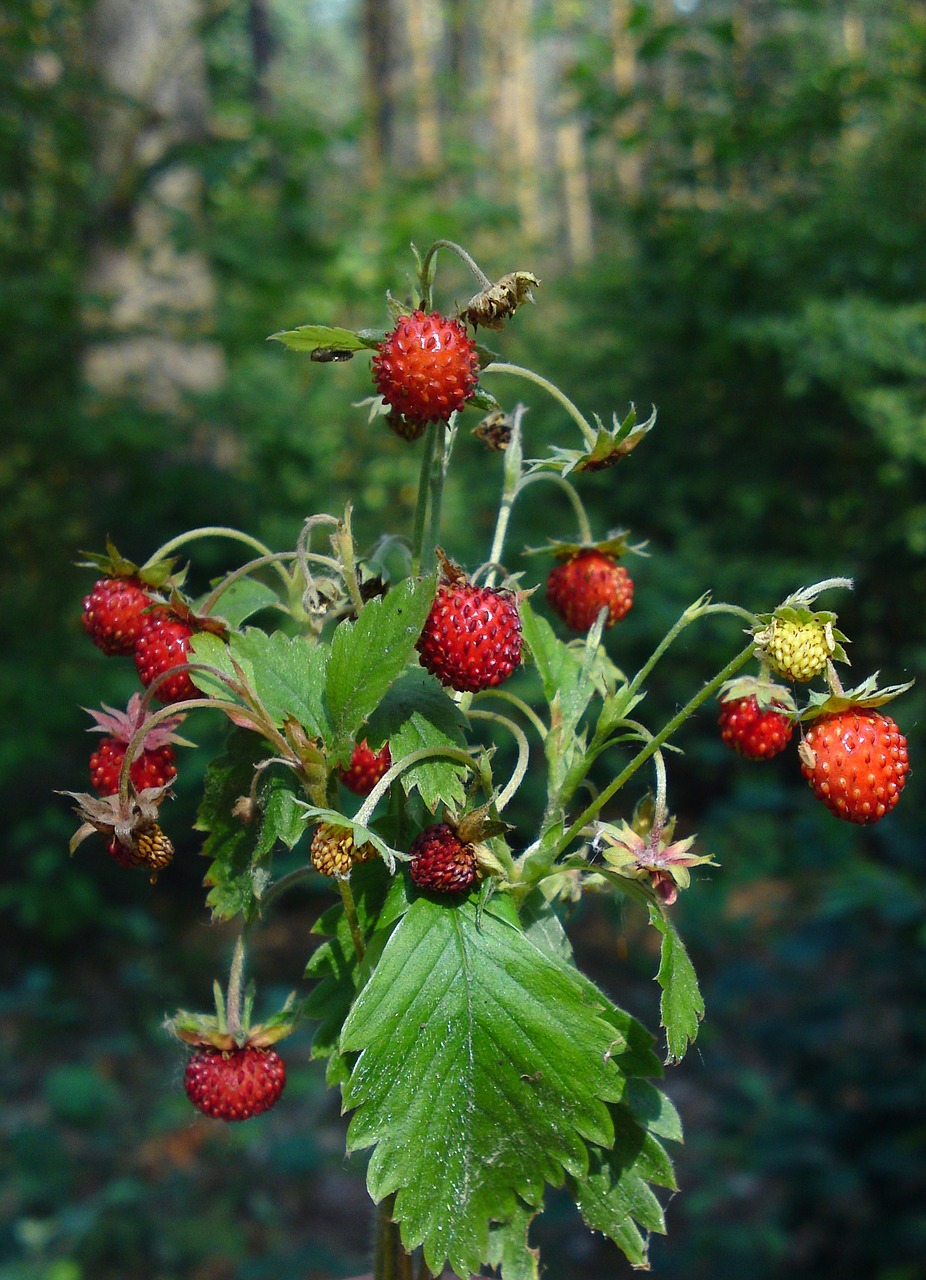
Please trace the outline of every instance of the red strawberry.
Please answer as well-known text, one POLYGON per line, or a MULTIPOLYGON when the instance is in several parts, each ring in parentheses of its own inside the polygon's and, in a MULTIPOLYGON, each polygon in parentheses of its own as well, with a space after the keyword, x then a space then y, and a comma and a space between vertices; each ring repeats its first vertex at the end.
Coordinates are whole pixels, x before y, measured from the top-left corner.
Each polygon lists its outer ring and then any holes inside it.
POLYGON ((161 607, 145 617, 140 635, 135 648, 135 665, 142 683, 147 687, 159 676, 173 667, 182 667, 156 686, 155 696, 162 704, 171 704, 200 696, 183 666, 187 661, 187 654, 194 631, 193 627, 161 607))
POLYGON ((459 691, 477 691, 500 684, 512 674, 521 662, 521 624, 516 597, 512 592, 477 586, 461 581, 441 583, 417 645, 422 665, 443 683, 459 691))
POLYGON ((368 796, 392 764, 388 742, 378 754, 370 748, 365 738, 354 746, 350 763, 346 768, 342 767, 339 771, 340 780, 348 789, 360 796, 368 796))
MULTIPOLYGON (((118 790, 118 781, 127 746, 150 717, 143 705, 141 695, 137 692, 131 698, 125 711, 118 711, 105 705, 102 711, 90 710, 90 714, 97 722, 92 732, 102 732, 106 734, 90 758, 91 785, 101 796, 115 795, 118 790)), ((139 741, 135 758, 130 767, 130 778, 137 792, 154 787, 162 787, 176 776, 172 743, 190 744, 176 736, 175 730, 184 717, 178 715, 168 717, 149 729, 139 741)))
POLYGON ((741 755, 750 760, 763 760, 772 758, 785 749, 793 734, 792 720, 780 703, 775 702, 761 710, 755 693, 745 697, 730 699, 722 702, 718 721, 723 741, 741 755))
POLYGON ((877 822, 895 806, 904 787, 909 769, 907 741, 893 720, 880 712, 858 706, 825 714, 813 722, 799 748, 802 772, 818 798, 836 815, 854 823, 865 824, 877 822))
POLYGON ((597 549, 584 549, 552 569, 547 579, 547 599, 553 609, 562 617, 569 627, 577 631, 587 631, 594 623, 603 607, 609 609, 605 626, 610 627, 628 613, 633 602, 634 584, 626 569, 615 561, 613 557, 597 549))
POLYGON ((445 422, 473 396, 477 378, 478 360, 476 350, 463 325, 436 312, 429 315, 419 309, 410 315, 402 317, 380 346, 372 361, 374 381, 384 400, 408 423, 425 423, 436 420, 445 422))
MULTIPOLYGON (((173 780, 177 773, 174 763, 174 752, 170 745, 166 744, 156 749, 142 751, 129 768, 129 776, 137 792, 152 787, 160 787, 173 780)), ((127 745, 115 738, 107 737, 100 741, 89 762, 91 784, 101 796, 114 795, 118 790, 118 780, 127 745)))
POLYGON ((146 616, 144 612, 153 602, 138 579, 133 577, 109 577, 98 580, 83 601, 82 622, 93 643, 108 655, 132 654, 146 616))
POLYGON ((271 1109, 279 1099, 287 1082, 284 1063, 275 1050, 247 1045, 226 1051, 203 1047, 194 1052, 187 1063, 184 1079, 185 1092, 195 1107, 207 1116, 228 1121, 244 1121, 271 1109))
POLYGON ((428 826, 414 840, 409 850, 411 856, 410 871, 412 881, 420 888, 442 894, 463 894, 468 892, 476 880, 478 871, 473 845, 462 843, 454 829, 445 823, 428 826))

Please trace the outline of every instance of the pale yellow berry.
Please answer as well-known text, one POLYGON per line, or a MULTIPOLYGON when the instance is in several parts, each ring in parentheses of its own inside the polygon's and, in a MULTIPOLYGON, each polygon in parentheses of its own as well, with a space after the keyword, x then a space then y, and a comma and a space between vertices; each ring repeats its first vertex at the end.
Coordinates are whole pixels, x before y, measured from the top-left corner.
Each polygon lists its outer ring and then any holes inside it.
POLYGON ((825 623, 814 621, 800 623, 775 617, 766 630, 757 637, 768 665, 778 674, 787 679, 800 682, 809 681, 824 672, 835 647, 831 629, 825 623))

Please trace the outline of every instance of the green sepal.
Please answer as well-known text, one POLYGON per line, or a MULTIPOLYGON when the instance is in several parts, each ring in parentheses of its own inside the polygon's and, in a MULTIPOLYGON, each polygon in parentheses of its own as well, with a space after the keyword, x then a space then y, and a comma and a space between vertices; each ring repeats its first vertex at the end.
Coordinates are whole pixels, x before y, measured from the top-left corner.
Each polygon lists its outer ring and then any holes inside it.
POLYGON ((825 715, 845 711, 851 708, 872 709, 882 706, 911 689, 916 681, 911 680, 901 684, 877 688, 877 671, 860 685, 853 689, 842 691, 814 691, 809 696, 807 705, 800 714, 799 721, 808 722, 825 715))
POLYGON ((77 562, 78 567, 92 568, 108 577, 121 577, 138 579, 144 586, 159 590, 169 583, 176 587, 182 585, 186 575, 187 568, 174 573, 177 558, 162 558, 140 566, 123 556, 119 551, 109 536, 106 537, 106 553, 99 553, 83 551, 78 553, 87 558, 77 562))
POLYGON ((612 428, 606 428, 597 414, 595 418, 598 429, 595 441, 590 449, 580 450, 565 449, 559 446, 550 446, 552 457, 530 461, 527 465, 527 472, 554 471, 565 477, 573 472, 596 471, 606 469, 614 465, 639 445, 655 424, 657 415, 655 407, 646 421, 638 423, 635 408, 632 404, 624 420, 619 422, 615 413, 612 428))
POLYGON ((628 553, 643 556, 649 555, 646 551, 647 541, 635 544, 629 542, 629 530, 620 530, 603 539, 586 542, 550 539, 545 546, 525 548, 520 554, 528 556, 543 554, 553 556, 558 559, 570 559, 584 551, 597 551, 616 560, 628 553))

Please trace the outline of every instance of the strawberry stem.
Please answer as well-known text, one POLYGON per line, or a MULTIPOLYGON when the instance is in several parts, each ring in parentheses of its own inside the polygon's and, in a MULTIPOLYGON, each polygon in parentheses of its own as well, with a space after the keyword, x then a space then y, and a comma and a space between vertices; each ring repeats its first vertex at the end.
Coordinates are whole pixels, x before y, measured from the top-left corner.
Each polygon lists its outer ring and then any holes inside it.
POLYGON ((500 813, 506 806, 516 793, 526 773, 529 762, 529 746, 526 736, 520 727, 509 718, 493 712, 471 709, 468 713, 469 717, 492 721, 505 726, 514 737, 518 748, 518 760, 510 780, 496 799, 495 804, 496 811, 500 813))
POLYGON ((554 483, 564 491, 572 504, 576 515, 578 530, 578 540, 584 545, 592 545, 594 541, 589 520, 580 496, 574 487, 564 477, 552 472, 537 472, 525 478, 522 482, 520 487, 521 491, 531 484, 542 481, 548 481, 554 483))
POLYGON ((491 288, 492 282, 485 274, 468 252, 455 242, 444 239, 440 239, 432 243, 423 261, 420 275, 424 297, 423 304, 430 308, 431 302, 430 288, 427 282, 429 277, 431 262, 439 249, 445 248, 455 253, 461 260, 471 270, 483 289, 491 288))
POLYGON ((633 775, 721 685, 752 658, 755 644, 751 641, 671 719, 645 745, 631 760, 627 765, 581 814, 555 844, 554 858, 560 856, 588 823, 597 816, 601 809, 633 775))
POLYGON ((504 362, 494 361, 483 369, 481 373, 506 373, 521 377, 545 389, 567 412, 579 428, 589 449, 593 449, 597 441, 597 434, 575 404, 554 384, 542 376, 524 367, 504 362))
POLYGON ((367 825, 375 807, 397 777, 408 768, 426 759, 449 759, 462 764, 474 772, 482 773, 479 765, 470 754, 462 749, 450 747, 430 747, 417 749, 393 763, 366 798, 354 817, 354 821, 363 826, 367 825))
MULTIPOLYGON (((523 405, 517 404, 512 416, 511 433, 508 447, 505 453, 503 476, 503 489, 489 559, 489 565, 499 565, 501 561, 511 513, 522 484, 523 449, 521 424, 525 410, 523 405)), ((486 578, 486 585, 490 587, 494 586, 495 578, 494 570, 490 570, 486 578)))
POLYGON ((481 700, 486 697, 495 697, 506 701, 517 708, 531 723, 542 740, 546 739, 548 730, 534 710, 521 699, 505 690, 492 688, 475 692, 472 701, 481 700))
POLYGON ((358 963, 362 963, 364 957, 365 949, 362 934, 350 885, 347 879, 338 878, 337 882, 350 931, 354 948, 358 963))
MULTIPOLYGON (((176 536, 166 542, 153 553, 141 568, 142 572, 167 557, 170 553, 195 540, 212 537, 220 537, 240 542, 251 547, 263 556, 273 556, 271 549, 254 537, 236 529, 223 526, 205 526, 176 536)), ((278 569, 288 586, 289 579, 285 570, 278 569)))
POLYGON ((243 934, 239 934, 236 940, 229 975, 226 1002, 227 1029, 230 1035, 237 1041, 244 1031, 242 1024, 242 999, 245 953, 243 934))
POLYGON ((436 436, 436 423, 432 422, 427 427, 422 456, 412 539, 412 553, 411 570, 412 576, 418 576, 422 570, 422 557, 429 493, 429 480, 434 457, 436 436))

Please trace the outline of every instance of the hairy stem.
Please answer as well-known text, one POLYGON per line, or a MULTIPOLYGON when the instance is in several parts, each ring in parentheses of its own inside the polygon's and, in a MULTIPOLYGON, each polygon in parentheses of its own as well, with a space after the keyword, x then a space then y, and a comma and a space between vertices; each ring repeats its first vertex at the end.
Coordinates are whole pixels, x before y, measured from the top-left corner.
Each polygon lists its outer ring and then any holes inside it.
POLYGON ((354 900, 348 879, 338 879, 337 881, 351 935, 358 962, 362 962, 364 957, 365 949, 354 900))
POLYGON ((575 404, 554 384, 542 376, 524 367, 504 362, 495 361, 485 367, 482 373, 505 373, 521 377, 543 388, 564 408, 579 428, 589 449, 593 448, 597 439, 597 434, 575 404))
POLYGON ((557 842, 554 857, 560 856, 588 823, 595 818, 603 807, 637 771, 720 686, 753 657, 754 643, 750 642, 670 720, 641 749, 612 781, 579 816, 557 842))
POLYGON ((421 571, 429 492, 430 475, 434 457, 437 426, 433 421, 427 426, 422 456, 412 539, 412 551, 411 572, 413 576, 419 575, 421 571))
MULTIPOLYGON (((455 242, 444 239, 440 239, 432 243, 423 261, 421 271, 422 287, 426 288, 424 282, 428 279, 431 262, 438 250, 444 248, 454 252, 472 272, 479 282, 483 289, 491 288, 492 283, 468 252, 455 242)), ((427 304, 430 305, 430 289, 427 293, 427 304)))
MULTIPOLYGON (((206 526, 180 534, 166 542, 153 553, 141 568, 145 569, 168 556, 172 552, 193 541, 211 537, 219 537, 240 542, 249 546, 263 556, 273 556, 271 549, 254 537, 231 527, 219 526, 206 526)), ((289 578, 282 566, 276 566, 288 586, 289 578)))

